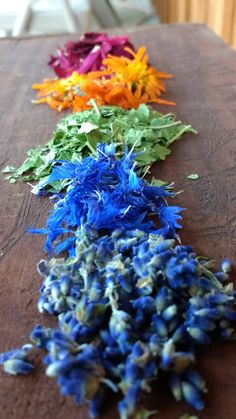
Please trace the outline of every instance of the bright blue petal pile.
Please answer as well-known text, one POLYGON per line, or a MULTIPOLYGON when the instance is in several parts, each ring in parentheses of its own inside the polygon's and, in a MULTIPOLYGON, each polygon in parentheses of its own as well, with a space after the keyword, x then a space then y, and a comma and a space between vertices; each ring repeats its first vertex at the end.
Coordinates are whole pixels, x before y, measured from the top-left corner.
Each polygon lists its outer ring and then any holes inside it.
MULTIPOLYGON (((34 193, 39 194, 45 191, 47 184, 65 179, 68 183, 65 194, 59 198, 46 223, 46 229, 30 229, 31 232, 47 234, 45 249, 52 254, 53 243, 60 238, 62 234, 75 231, 82 226, 87 229, 91 227, 99 231, 112 231, 117 228, 133 229, 138 228, 144 231, 152 231, 168 238, 178 237, 176 232, 181 226, 177 223, 181 218, 180 213, 183 208, 167 205, 166 198, 175 196, 168 187, 160 186, 152 186, 143 179, 139 177, 135 170, 134 155, 127 151, 121 159, 117 159, 115 155, 115 145, 100 144, 97 148, 98 158, 88 157, 75 163, 63 161, 57 163, 49 177, 39 183, 34 189, 34 193)), ((64 242, 59 242, 55 249, 56 254, 66 249, 73 255, 74 244, 76 237, 72 236, 64 242)))

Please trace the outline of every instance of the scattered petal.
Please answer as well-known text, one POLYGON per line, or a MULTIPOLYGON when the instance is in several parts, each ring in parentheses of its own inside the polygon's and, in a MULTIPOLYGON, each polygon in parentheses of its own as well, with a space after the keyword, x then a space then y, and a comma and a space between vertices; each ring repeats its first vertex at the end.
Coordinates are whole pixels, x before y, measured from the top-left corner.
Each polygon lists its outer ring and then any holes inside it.
POLYGON ((195 180, 199 179, 199 175, 196 173, 194 173, 187 176, 187 178, 191 180, 195 180))

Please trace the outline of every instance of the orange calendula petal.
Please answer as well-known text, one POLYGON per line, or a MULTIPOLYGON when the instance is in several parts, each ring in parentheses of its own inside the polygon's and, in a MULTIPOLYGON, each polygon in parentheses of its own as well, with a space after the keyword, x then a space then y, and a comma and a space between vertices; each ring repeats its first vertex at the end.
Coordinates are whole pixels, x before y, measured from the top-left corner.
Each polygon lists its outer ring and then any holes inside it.
POLYGON ((125 108, 137 107, 142 103, 154 102, 167 105, 173 105, 176 103, 158 98, 165 92, 165 86, 161 79, 171 78, 172 75, 155 69, 148 64, 149 57, 144 46, 141 46, 137 52, 129 51, 133 58, 114 56, 109 56, 103 60, 104 70, 96 71, 81 75, 75 72, 69 77, 62 79, 45 79, 42 84, 33 84, 33 88, 38 91, 37 95, 43 99, 36 100, 36 104, 45 102, 54 109, 61 111, 62 109, 69 108, 75 111, 87 109, 91 107, 89 100, 94 98, 100 106, 106 104, 121 106, 125 108))

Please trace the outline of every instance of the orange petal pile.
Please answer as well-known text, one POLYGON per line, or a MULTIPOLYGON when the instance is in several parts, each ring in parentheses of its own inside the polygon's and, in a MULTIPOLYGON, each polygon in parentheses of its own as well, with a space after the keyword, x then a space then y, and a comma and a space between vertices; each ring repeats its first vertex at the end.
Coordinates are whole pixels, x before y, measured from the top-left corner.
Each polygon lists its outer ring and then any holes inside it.
POLYGON ((38 90, 38 99, 33 103, 46 103, 52 108, 58 111, 65 109, 70 109, 75 112, 91 108, 91 99, 96 100, 98 106, 107 105, 113 105, 120 106, 126 109, 133 108, 137 108, 140 104, 153 103, 157 103, 165 105, 175 105, 175 102, 161 99, 160 97, 166 90, 162 79, 169 79, 173 75, 157 70, 148 64, 148 55, 145 47, 140 47, 137 52, 127 49, 133 58, 110 56, 103 60, 104 70, 89 73, 80 75, 76 72, 67 78, 59 79, 45 79, 42 84, 33 84, 33 88, 38 90))

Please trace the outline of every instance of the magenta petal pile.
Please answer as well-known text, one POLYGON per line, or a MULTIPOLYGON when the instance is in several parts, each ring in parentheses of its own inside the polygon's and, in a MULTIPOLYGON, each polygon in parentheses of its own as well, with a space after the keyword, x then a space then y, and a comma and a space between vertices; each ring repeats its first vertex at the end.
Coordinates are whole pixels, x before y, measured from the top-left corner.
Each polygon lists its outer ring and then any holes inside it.
POLYGON ((75 71, 82 74, 103 69, 102 62, 105 57, 109 54, 116 56, 125 56, 129 58, 132 58, 131 54, 125 49, 127 48, 135 50, 133 45, 129 41, 127 36, 108 37, 108 35, 104 33, 96 33, 92 32, 90 33, 86 33, 77 41, 70 41, 65 44, 64 49, 59 47, 57 50, 57 57, 51 56, 48 63, 53 69, 56 74, 59 78, 64 78, 70 76, 75 71))

